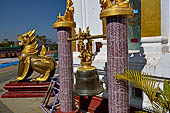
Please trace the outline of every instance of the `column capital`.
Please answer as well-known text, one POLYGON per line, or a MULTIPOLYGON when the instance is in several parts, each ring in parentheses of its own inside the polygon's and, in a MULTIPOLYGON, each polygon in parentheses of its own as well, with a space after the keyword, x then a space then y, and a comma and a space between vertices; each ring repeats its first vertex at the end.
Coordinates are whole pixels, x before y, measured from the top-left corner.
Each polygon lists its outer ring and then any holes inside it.
POLYGON ((65 21, 57 21, 53 24, 53 28, 56 29, 62 27, 68 27, 75 28, 76 27, 76 23, 75 22, 65 21))

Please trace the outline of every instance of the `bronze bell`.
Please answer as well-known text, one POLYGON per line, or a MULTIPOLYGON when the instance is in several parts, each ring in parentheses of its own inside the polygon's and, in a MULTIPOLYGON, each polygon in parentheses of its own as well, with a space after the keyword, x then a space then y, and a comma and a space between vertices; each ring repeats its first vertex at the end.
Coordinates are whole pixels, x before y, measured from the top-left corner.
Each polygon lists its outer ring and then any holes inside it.
POLYGON ((76 83, 73 87, 73 94, 80 96, 93 96, 98 94, 104 91, 104 90, 97 74, 97 71, 95 67, 90 65, 93 63, 92 62, 92 56, 94 56, 94 54, 92 50, 92 41, 94 40, 87 38, 91 36, 90 33, 89 27, 88 26, 86 32, 82 32, 80 28, 79 29, 79 33, 75 39, 78 39, 79 46, 79 50, 80 54, 78 57, 80 58, 81 62, 81 67, 79 67, 76 73, 76 83), (86 44, 86 48, 84 42, 85 38, 88 42, 86 44))
POLYGON ((73 88, 73 94, 80 96, 92 96, 102 93, 104 90, 102 85, 99 79, 99 76, 98 76, 96 68, 92 66, 86 66, 82 65, 84 66, 79 68, 78 69, 75 76, 76 78, 76 83, 73 88))

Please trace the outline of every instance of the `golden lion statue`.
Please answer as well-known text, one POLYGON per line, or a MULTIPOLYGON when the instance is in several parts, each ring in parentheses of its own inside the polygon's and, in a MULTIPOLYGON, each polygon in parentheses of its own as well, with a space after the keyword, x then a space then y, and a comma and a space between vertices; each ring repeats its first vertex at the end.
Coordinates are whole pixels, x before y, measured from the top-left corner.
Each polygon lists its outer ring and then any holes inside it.
POLYGON ((50 77, 54 75, 56 67, 56 63, 55 59, 51 58, 52 57, 47 57, 45 56, 46 52, 46 49, 44 45, 43 45, 39 56, 38 53, 38 48, 37 50, 38 45, 36 40, 35 39, 35 30, 30 30, 30 31, 22 35, 18 35, 18 39, 20 42, 19 41, 19 46, 23 46, 23 49, 19 57, 19 64, 18 71, 18 75, 15 80, 11 81, 11 82, 15 82, 26 81, 27 78, 30 77, 34 70, 35 71, 41 74, 36 78, 30 80, 30 81, 34 81, 41 82, 48 81, 50 77))

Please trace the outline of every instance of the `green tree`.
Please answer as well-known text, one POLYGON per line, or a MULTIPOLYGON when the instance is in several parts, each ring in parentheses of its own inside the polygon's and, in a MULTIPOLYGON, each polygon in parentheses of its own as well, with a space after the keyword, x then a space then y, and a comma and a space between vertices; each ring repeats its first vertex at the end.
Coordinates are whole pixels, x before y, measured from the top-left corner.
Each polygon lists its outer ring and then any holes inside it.
POLYGON ((56 50, 57 44, 56 42, 52 42, 50 46, 50 50, 56 50))
POLYGON ((45 35, 41 35, 43 36, 36 35, 36 39, 39 44, 46 44, 46 36, 45 35))
POLYGON ((1 47, 10 47, 11 43, 10 42, 6 37, 5 40, 4 38, 1 44, 1 47))
POLYGON ((15 41, 10 41, 10 44, 13 48, 15 45, 15 41))

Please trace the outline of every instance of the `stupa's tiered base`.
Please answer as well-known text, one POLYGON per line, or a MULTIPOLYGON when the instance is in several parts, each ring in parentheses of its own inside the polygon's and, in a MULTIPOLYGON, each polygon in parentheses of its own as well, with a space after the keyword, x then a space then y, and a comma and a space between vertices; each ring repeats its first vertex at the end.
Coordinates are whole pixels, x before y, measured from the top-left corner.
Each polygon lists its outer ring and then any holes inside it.
POLYGON ((8 91, 0 97, 4 98, 24 98, 39 97, 44 97, 49 86, 49 82, 37 83, 32 83, 25 82, 21 83, 9 83, 4 86, 4 90, 5 89, 8 91))

